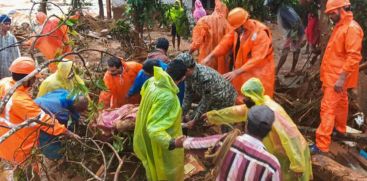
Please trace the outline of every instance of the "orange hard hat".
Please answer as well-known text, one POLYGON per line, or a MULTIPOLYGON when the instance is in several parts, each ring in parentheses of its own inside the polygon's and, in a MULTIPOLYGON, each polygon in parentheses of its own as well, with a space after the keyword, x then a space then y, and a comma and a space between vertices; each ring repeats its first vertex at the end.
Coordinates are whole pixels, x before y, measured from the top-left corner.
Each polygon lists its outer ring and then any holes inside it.
POLYGON ((47 15, 45 13, 41 12, 37 12, 36 17, 37 23, 41 25, 44 23, 47 18, 47 15))
POLYGON ((326 6, 325 14, 326 13, 332 12, 331 11, 336 9, 339 8, 346 6, 350 6, 351 5, 350 0, 328 0, 326 6))
POLYGON ((22 74, 29 74, 36 69, 35 62, 32 58, 28 57, 20 57, 18 58, 12 62, 11 66, 9 67, 9 71, 13 73, 22 74))
POLYGON ((228 15, 228 21, 232 27, 237 28, 238 28, 242 25, 247 21, 249 17, 249 13, 245 10, 243 8, 239 8, 237 7, 230 11, 228 15))

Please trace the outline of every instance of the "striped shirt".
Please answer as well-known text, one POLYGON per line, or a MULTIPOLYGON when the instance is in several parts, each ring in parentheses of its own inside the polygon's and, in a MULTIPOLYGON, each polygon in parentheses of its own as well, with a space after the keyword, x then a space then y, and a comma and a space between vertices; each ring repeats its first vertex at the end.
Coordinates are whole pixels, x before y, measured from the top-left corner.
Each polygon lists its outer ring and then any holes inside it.
MULTIPOLYGON (((263 143, 257 139, 249 135, 245 134, 241 136, 238 136, 234 143, 232 144, 231 148, 226 155, 224 160, 221 166, 221 170, 216 180, 219 181, 244 181, 242 180, 251 181, 277 181, 281 180, 280 165, 276 157, 275 157, 265 150, 263 143)), ((186 149, 200 149, 212 147, 218 144, 225 137, 222 135, 216 135, 203 138, 194 138, 190 137, 185 140, 183 146, 186 149)))

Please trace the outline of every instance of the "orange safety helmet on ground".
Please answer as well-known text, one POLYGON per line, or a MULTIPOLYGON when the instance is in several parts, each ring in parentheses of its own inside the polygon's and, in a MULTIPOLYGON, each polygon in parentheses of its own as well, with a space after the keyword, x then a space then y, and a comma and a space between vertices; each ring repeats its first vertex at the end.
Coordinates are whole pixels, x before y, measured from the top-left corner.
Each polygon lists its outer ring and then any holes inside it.
POLYGON ((20 57, 18 58, 12 62, 11 66, 9 67, 9 71, 13 73, 22 74, 29 74, 36 69, 35 61, 32 58, 28 57, 20 57))
POLYGON ((326 6, 325 14, 326 13, 332 12, 331 11, 336 9, 339 8, 346 6, 350 6, 351 5, 350 0, 328 0, 326 6))
POLYGON ((232 27, 237 28, 238 28, 242 25, 247 21, 249 17, 249 13, 245 10, 242 8, 235 8, 229 12, 228 17, 228 21, 232 27))

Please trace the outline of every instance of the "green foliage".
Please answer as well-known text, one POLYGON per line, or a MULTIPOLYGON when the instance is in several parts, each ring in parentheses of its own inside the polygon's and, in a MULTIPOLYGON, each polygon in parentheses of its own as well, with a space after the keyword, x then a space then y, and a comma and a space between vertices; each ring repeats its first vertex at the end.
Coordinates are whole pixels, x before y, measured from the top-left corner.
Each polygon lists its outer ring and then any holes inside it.
MULTIPOLYGON (((229 10, 230 10, 236 7, 241 7, 245 9, 250 12, 251 17, 257 19, 262 20, 266 19, 270 14, 268 13, 276 14, 276 9, 278 8, 273 9, 270 11, 269 7, 265 6, 264 5, 264 0, 222 0, 227 6, 229 10)), ((298 0, 273 0, 274 4, 277 6, 281 4, 285 4, 294 6, 298 4, 298 0)))
POLYGON ((355 19, 360 25, 364 31, 364 35, 363 44, 364 45, 362 50, 364 56, 367 56, 367 49, 366 51, 367 45, 367 1, 365 0, 351 0, 353 14, 355 19))
POLYGON ((127 152, 131 151, 131 150, 133 146, 133 133, 125 132, 118 132, 117 134, 113 134, 112 137, 112 145, 117 152, 127 152))
POLYGON ((132 18, 132 20, 136 30, 141 33, 143 32, 143 28, 145 24, 150 24, 154 22, 151 20, 153 16, 156 11, 157 4, 161 4, 159 0, 128 0, 127 2, 129 6, 128 9, 128 14, 130 14, 132 18))
POLYGON ((169 10, 172 6, 172 5, 160 3, 156 5, 156 12, 159 12, 159 16, 156 17, 157 22, 158 21, 165 26, 168 27, 170 26, 169 17, 166 16, 166 12, 170 11, 169 10))
POLYGON ((113 145, 114 149, 118 152, 120 152, 124 151, 126 140, 127 142, 128 138, 123 137, 119 135, 113 135, 113 145))
POLYGON ((130 22, 128 20, 124 19, 119 19, 121 20, 116 21, 114 26, 111 30, 111 32, 112 36, 116 38, 116 39, 123 40, 129 37, 130 35, 130 29, 131 31, 130 22))

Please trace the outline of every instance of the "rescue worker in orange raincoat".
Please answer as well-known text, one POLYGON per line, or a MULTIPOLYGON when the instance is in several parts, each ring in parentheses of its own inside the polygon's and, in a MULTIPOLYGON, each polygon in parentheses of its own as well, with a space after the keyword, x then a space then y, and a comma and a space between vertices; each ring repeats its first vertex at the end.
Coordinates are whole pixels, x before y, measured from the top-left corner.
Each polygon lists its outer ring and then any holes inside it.
MULTIPOLYGON (((58 18, 53 17, 44 22, 42 30, 40 33, 41 37, 37 39, 35 43, 35 47, 44 55, 47 60, 51 60, 55 58, 60 55, 71 52, 72 48, 69 43, 68 30, 68 26, 64 25, 59 26, 59 23, 63 21, 58 18), (45 36, 45 35, 50 33, 50 35, 45 36)), ((50 72, 54 73, 57 69, 57 64, 52 62, 49 66, 50 72)), ((80 18, 80 13, 78 12, 73 16, 69 17, 70 20, 75 21, 80 18)), ((65 57, 66 59, 73 60, 74 56, 70 55, 65 57)), ((37 22, 39 17, 41 22, 44 17, 37 16, 37 22)))
POLYGON ((108 92, 102 91, 100 95, 99 102, 103 103, 105 108, 118 108, 126 104, 138 104, 140 101, 140 96, 136 95, 131 97, 128 97, 129 90, 133 84, 136 77, 139 72, 142 68, 141 64, 132 61, 126 62, 116 57, 113 57, 108 60, 108 70, 104 76, 104 82, 107 88, 108 88, 108 92))
MULTIPOLYGON (((249 19, 249 15, 248 12, 241 8, 234 8, 228 15, 228 21, 235 30, 232 31, 225 35, 218 45, 203 61, 204 64, 209 64, 213 57, 217 57, 225 55, 232 48, 234 59, 234 70, 228 73, 224 74, 225 78, 231 81, 240 96, 241 87, 247 80, 253 77, 259 78, 264 85, 265 90, 265 94, 271 97, 273 96, 274 88, 275 71, 273 47, 272 46, 272 36, 269 28, 260 22, 255 20, 249 19)), ((242 103, 243 97, 238 96, 237 103, 242 103)))
POLYGON ((322 82, 323 96, 321 103, 321 113, 320 111, 321 122, 316 132, 316 145, 311 146, 311 153, 328 152, 331 141, 331 135, 333 130, 342 134, 346 132, 346 126, 348 114, 348 94, 346 90, 357 87, 359 72, 359 64, 362 58, 361 51, 362 48, 363 32, 359 24, 353 20, 353 14, 350 9, 351 4, 349 0, 328 0, 325 12, 334 23, 335 26, 331 35, 322 60, 320 74, 320 78, 322 82))
MULTIPOLYGON (((40 130, 56 136, 65 134, 69 136, 78 137, 78 136, 71 132, 57 121, 41 110, 41 109, 32 99, 29 90, 36 79, 33 76, 30 80, 23 82, 21 86, 17 88, 8 101, 0 115, 0 136, 3 136, 8 133, 10 129, 16 127, 30 119, 36 119, 39 121, 47 124, 47 126, 34 122, 17 131, 0 143, 0 157, 6 171, 11 172, 11 168, 17 165, 24 165, 24 163, 30 156, 33 148, 37 146, 39 134, 40 130)), ((30 74, 36 67, 33 59, 26 57, 19 57, 10 66, 9 70, 12 74, 12 77, 3 78, 0 82, 0 98, 3 99, 4 97, 15 84, 18 81, 30 74)))
MULTIPOLYGON (((192 37, 193 41, 190 47, 190 54, 198 50, 199 52, 198 59, 198 63, 202 64, 202 60, 211 52, 212 52, 219 43, 224 36, 229 32, 231 28, 226 18, 228 11, 227 6, 219 0, 215 0, 215 7, 214 11, 211 15, 205 16, 200 19, 195 26, 193 30, 192 37)), ((224 56, 219 56, 214 58, 208 65, 222 74, 229 72, 229 62, 226 61, 226 54, 222 55, 224 56)))

